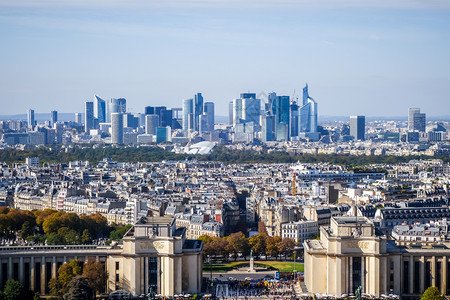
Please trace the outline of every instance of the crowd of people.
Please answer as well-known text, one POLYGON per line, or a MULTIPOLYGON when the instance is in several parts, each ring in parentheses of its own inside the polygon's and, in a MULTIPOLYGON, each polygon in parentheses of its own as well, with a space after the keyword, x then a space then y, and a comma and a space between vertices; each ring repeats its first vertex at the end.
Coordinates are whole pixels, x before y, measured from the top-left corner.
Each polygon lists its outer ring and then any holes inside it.
POLYGON ((259 280, 249 280, 241 281, 235 280, 216 283, 215 290, 215 296, 220 299, 231 298, 236 299, 239 297, 246 299, 254 297, 258 297, 274 299, 295 299, 295 293, 293 287, 293 281, 287 281, 271 279, 261 279, 259 280))

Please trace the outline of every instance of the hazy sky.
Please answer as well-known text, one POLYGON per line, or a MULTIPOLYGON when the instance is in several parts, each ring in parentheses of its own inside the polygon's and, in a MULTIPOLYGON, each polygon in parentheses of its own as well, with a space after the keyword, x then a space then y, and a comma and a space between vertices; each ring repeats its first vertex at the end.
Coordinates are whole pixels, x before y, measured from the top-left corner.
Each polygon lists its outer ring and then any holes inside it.
POLYGON ((0 0, 0 114, 25 113, 29 107, 39 112, 48 112, 53 109, 63 112, 82 112, 84 101, 93 100, 95 94, 103 98, 124 97, 131 112, 143 112, 145 105, 162 105, 181 108, 182 98, 190 98, 196 92, 202 92, 206 100, 216 102, 216 115, 227 115, 227 103, 242 92, 267 93, 273 91, 280 95, 300 95, 305 82, 309 83, 310 94, 318 103, 319 115, 379 115, 394 116, 407 115, 407 107, 419 107, 429 115, 450 115, 450 1, 444 0, 273 0, 200 0, 192 1, 184 0, 0 0))

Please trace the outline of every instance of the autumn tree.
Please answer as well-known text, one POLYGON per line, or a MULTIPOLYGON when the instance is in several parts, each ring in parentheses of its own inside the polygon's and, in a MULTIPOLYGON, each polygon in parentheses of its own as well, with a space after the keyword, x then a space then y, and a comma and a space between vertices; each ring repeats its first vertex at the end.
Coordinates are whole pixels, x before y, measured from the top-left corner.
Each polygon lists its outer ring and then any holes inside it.
POLYGON ((280 236, 275 236, 271 237, 267 237, 266 244, 266 254, 276 258, 277 259, 280 254, 280 245, 282 240, 280 236))
POLYGON ((70 283, 70 287, 68 291, 68 295, 67 299, 70 300, 89 300, 94 299, 94 294, 93 290, 90 286, 86 277, 81 276, 77 276, 72 279, 70 283))
POLYGON ((51 295, 56 296, 61 296, 67 293, 69 288, 69 284, 74 277, 82 274, 82 262, 79 260, 72 260, 68 263, 63 263, 58 270, 58 274, 57 278, 54 278, 49 281, 49 287, 51 295))
POLYGON ((244 257, 249 251, 248 240, 246 239, 244 234, 241 232, 231 234, 227 239, 228 243, 228 252, 232 254, 236 262, 239 253, 241 253, 244 257))
POLYGON ((256 256, 258 257, 265 254, 266 248, 266 244, 267 234, 263 233, 258 233, 260 234, 252 235, 249 239, 249 244, 255 255, 256 256))
POLYGON ((291 256, 294 250, 295 246, 295 242, 293 239, 289 238, 283 238, 279 245, 280 254, 283 255, 285 259, 291 256))
POLYGON ((103 291, 106 285, 107 275, 105 269, 105 267, 101 262, 97 261, 88 261, 84 266, 82 276, 85 277, 89 285, 93 290, 95 295, 96 294, 103 291))

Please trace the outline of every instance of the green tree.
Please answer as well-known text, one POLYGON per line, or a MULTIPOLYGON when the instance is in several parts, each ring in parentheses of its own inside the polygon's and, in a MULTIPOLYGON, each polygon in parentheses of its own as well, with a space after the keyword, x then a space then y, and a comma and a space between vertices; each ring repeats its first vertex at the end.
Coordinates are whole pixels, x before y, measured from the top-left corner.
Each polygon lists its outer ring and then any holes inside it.
POLYGON ((88 244, 92 243, 92 239, 88 229, 84 229, 84 230, 81 237, 81 243, 85 245, 88 244))
POLYGON ((25 240, 30 236, 32 236, 34 233, 34 229, 30 222, 29 221, 25 221, 22 226, 20 234, 20 237, 25 240))
POLYGON ((260 234, 252 235, 249 239, 249 244, 255 255, 256 256, 258 257, 265 254, 266 248, 266 244, 267 234, 263 233, 258 233, 260 234))
POLYGON ((12 279, 9 279, 6 283, 4 289, 5 298, 8 300, 19 300, 23 298, 23 287, 20 282, 17 281, 12 279))
POLYGON ((430 287, 425 290, 420 299, 423 300, 440 300, 445 299, 445 297, 441 296, 438 288, 436 287, 430 287))

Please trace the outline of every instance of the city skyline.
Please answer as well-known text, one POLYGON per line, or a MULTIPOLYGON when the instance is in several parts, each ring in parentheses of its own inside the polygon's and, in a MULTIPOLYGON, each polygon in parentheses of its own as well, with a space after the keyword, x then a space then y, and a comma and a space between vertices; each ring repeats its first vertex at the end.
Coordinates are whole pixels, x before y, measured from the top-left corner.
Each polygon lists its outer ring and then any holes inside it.
POLYGON ((134 105, 130 111, 139 112, 147 105, 165 105, 169 107, 179 107, 182 100, 198 92, 202 93, 206 101, 215 102, 217 112, 228 110, 228 103, 242 92, 267 93, 274 91, 279 94, 301 99, 301 89, 306 81, 313 87, 311 92, 320 104, 320 115, 339 115, 394 116, 403 115, 406 107, 419 107, 430 116, 443 115, 450 95, 449 76, 449 61, 446 53, 449 43, 450 4, 440 1, 429 1, 425 3, 411 0, 394 3, 387 1, 248 1, 244 4, 233 1, 179 1, 125 2, 119 1, 67 2, 60 4, 54 1, 27 1, 19 3, 12 1, 1 1, 0 30, 5 46, 1 50, 2 114, 21 114, 32 108, 37 112, 81 112, 83 102, 94 101, 94 95, 107 99, 122 96, 134 105), (421 105, 426 97, 428 106, 421 105))

